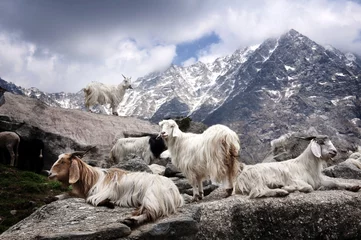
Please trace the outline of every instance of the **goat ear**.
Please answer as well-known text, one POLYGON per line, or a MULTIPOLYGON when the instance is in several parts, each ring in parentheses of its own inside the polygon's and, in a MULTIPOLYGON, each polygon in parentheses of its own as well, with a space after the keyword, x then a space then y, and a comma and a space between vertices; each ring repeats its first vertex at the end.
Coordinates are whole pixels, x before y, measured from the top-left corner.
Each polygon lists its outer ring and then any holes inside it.
POLYGON ((172 137, 178 137, 180 135, 181 131, 178 127, 179 126, 175 126, 173 129, 172 135, 174 136, 172 137))
POLYGON ((79 180, 80 176, 80 172, 78 162, 76 159, 73 159, 71 163, 70 169, 69 172, 69 183, 72 184, 76 183, 79 180))
POLYGON ((311 150, 315 157, 320 158, 321 156, 321 146, 314 140, 312 140, 311 143, 311 150))

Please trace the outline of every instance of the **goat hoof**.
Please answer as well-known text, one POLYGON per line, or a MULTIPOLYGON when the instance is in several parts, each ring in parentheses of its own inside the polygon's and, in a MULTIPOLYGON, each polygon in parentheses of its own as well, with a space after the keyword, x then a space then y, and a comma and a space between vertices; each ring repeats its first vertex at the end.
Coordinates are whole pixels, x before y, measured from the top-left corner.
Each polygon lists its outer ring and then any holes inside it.
POLYGON ((345 189, 353 192, 355 192, 359 191, 359 190, 361 187, 357 185, 356 186, 352 186, 352 187, 345 189))
POLYGON ((281 189, 280 190, 276 192, 275 197, 283 197, 289 195, 289 192, 285 190, 281 189))
POLYGON ((226 197, 225 195, 226 198, 232 195, 233 189, 234 188, 229 188, 231 189, 226 189, 226 197))
POLYGON ((115 116, 118 116, 118 113, 116 112, 111 113, 115 116))
POLYGON ((137 221, 135 219, 131 218, 126 218, 120 221, 120 222, 128 226, 129 227, 133 227, 137 225, 137 221))
POLYGON ((192 202, 198 202, 196 201, 203 199, 197 194, 195 195, 194 195, 191 201, 192 202))
POLYGON ((115 207, 114 203, 113 203, 108 199, 106 199, 102 201, 96 206, 104 206, 111 209, 114 209, 115 207))

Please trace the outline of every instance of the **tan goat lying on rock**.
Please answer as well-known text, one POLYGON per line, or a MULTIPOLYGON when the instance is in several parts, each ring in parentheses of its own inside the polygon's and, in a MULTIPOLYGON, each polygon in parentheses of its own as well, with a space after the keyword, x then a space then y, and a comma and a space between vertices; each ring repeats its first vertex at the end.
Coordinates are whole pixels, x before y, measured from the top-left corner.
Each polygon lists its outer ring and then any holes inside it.
POLYGON ((337 150, 327 136, 318 136, 306 139, 311 141, 301 155, 296 158, 281 162, 262 163, 253 165, 246 165, 237 178, 235 193, 248 194, 251 198, 277 196, 285 196, 294 191, 309 192, 316 190, 322 186, 329 188, 339 188, 357 192, 361 187, 355 184, 345 183, 338 179, 328 178, 321 173, 322 167, 322 161, 328 161, 337 154, 337 150))
POLYGON ((123 170, 115 168, 105 169, 91 166, 79 159, 84 156, 85 152, 75 152, 60 155, 58 160, 54 163, 49 173, 49 179, 59 180, 65 186, 72 185, 72 192, 57 196, 57 199, 64 199, 70 197, 76 197, 85 198, 88 203, 97 206, 106 206, 112 208, 116 205, 124 207, 136 207, 137 209, 132 216, 122 220, 125 225, 138 225, 148 221, 153 221, 160 217, 169 215, 176 212, 178 207, 182 206, 184 201, 173 181, 165 177, 144 172, 127 172, 123 170))

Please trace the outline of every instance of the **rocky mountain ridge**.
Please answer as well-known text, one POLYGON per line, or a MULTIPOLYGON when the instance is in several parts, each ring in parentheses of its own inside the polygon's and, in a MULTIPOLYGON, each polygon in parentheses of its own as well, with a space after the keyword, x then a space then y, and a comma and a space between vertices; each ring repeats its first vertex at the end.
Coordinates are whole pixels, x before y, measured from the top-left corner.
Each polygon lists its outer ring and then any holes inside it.
MULTIPOLYGON (((260 45, 237 50, 231 55, 216 59, 213 63, 206 64, 198 62, 188 67, 172 66, 164 72, 152 73, 133 82, 134 89, 127 92, 119 109, 120 115, 132 116, 149 120, 155 123, 164 118, 179 116, 189 116, 195 121, 199 121, 209 125, 220 123, 230 126, 240 136, 244 161, 250 163, 259 162, 265 158, 271 140, 291 131, 298 132, 314 132, 329 135, 342 151, 347 151, 361 144, 361 102, 360 98, 361 58, 351 53, 344 53, 329 46, 322 46, 296 31, 292 29, 278 38, 267 39, 260 45)), ((70 108, 83 109, 83 93, 68 94, 64 93, 46 94, 34 89, 22 90, 23 94, 41 99, 49 105, 70 108)))

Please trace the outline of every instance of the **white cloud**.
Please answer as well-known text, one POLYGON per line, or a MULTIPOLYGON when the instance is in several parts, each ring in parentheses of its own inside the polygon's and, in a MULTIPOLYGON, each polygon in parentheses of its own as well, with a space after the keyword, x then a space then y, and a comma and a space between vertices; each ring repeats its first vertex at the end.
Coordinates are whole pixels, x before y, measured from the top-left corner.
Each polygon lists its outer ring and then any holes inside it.
POLYGON ((78 2, 71 6, 64 1, 53 1, 47 4, 31 3, 24 1, 3 0, 0 9, 0 21, 2 32, 0 32, 0 77, 25 87, 34 86, 48 92, 65 91, 76 92, 92 80, 115 84, 122 80, 121 74, 132 76, 134 79, 154 71, 161 71, 169 66, 176 55, 176 44, 190 42, 211 33, 215 34, 221 39, 218 43, 207 46, 182 63, 185 66, 192 64, 197 59, 207 63, 218 57, 233 53, 237 48, 262 43, 266 38, 278 36, 292 28, 323 45, 329 44, 341 50, 355 52, 361 55, 361 41, 354 41, 360 39, 361 21, 361 3, 338 0, 278 0, 220 1, 216 0, 200 1, 151 1, 146 7, 136 1, 118 3, 117 1, 88 1, 86 7, 78 2), (53 8, 57 10, 49 23, 49 17, 53 8))
POLYGON ((193 57, 190 58, 186 60, 181 63, 182 66, 187 67, 196 63, 197 59, 193 57))
POLYGON ((258 6, 250 8, 249 3, 242 1, 235 2, 233 6, 221 9, 218 14, 219 20, 212 30, 220 37, 221 41, 207 49, 198 53, 198 57, 204 61, 212 61, 220 55, 230 54, 237 48, 244 47, 259 43, 270 37, 276 37, 292 28, 307 36, 311 39, 323 45, 329 44, 341 50, 355 52, 361 55, 361 41, 353 41, 360 36, 361 24, 361 5, 355 2, 349 1, 336 1, 318 0, 298 1, 288 0, 268 1, 255 1, 254 4, 258 6))
POLYGON ((141 48, 133 41, 126 40, 120 41, 114 46, 111 52, 104 60, 100 60, 96 63, 92 62, 82 62, 72 61, 62 56, 52 53, 47 50, 42 51, 33 44, 22 41, 16 38, 12 38, 4 33, 0 35, 0 58, 3 59, 0 64, 1 77, 9 81, 16 79, 16 84, 26 87, 36 87, 44 91, 53 92, 67 91, 72 92, 78 91, 92 81, 98 81, 110 84, 118 84, 123 80, 121 74, 130 76, 134 79, 154 71, 161 71, 169 67, 173 59, 176 54, 174 45, 160 46, 160 45, 149 48, 141 48), (43 54, 35 54, 40 50, 43 54))

